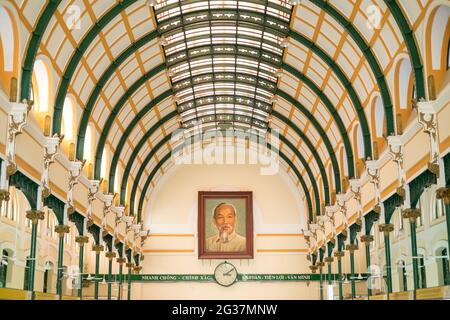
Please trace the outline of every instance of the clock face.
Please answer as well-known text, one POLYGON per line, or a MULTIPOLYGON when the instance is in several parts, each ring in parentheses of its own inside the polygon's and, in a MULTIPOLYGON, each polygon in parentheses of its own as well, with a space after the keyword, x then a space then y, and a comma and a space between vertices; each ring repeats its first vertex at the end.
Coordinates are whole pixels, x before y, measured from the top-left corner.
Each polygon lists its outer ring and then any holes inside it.
POLYGON ((238 276, 237 270, 233 265, 227 262, 224 262, 216 267, 214 274, 216 282, 221 285, 227 287, 228 287, 235 283, 237 279, 237 274, 238 276))

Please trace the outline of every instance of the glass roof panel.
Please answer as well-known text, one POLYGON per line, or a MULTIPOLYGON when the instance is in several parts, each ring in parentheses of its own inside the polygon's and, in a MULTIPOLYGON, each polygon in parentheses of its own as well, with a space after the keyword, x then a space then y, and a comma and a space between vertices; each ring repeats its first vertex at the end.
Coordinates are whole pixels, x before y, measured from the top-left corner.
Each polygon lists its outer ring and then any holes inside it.
POLYGON ((290 0, 166 0, 158 3, 154 8, 158 23, 158 29, 165 52, 167 64, 182 123, 186 129, 198 123, 207 122, 219 127, 221 123, 242 124, 260 129, 267 129, 267 122, 272 109, 273 96, 277 89, 278 71, 281 67, 283 54, 282 41, 288 36, 292 7, 290 0))

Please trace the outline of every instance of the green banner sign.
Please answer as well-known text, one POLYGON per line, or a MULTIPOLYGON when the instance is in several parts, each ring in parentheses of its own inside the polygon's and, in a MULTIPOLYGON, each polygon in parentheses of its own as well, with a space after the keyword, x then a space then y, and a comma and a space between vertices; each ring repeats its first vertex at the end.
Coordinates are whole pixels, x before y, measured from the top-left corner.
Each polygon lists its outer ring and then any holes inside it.
MULTIPOLYGON (((214 274, 143 274, 141 275, 131 275, 131 281, 134 282, 215 282, 214 274)), ((283 281, 287 282, 290 281, 294 282, 311 281, 320 281, 320 274, 238 274, 237 281, 242 282, 256 281, 260 282, 275 281, 283 281)), ((355 276, 355 280, 366 280, 369 275, 363 274, 356 278, 355 276)), ((351 274, 343 274, 342 280, 351 280, 351 274)), ((100 281, 104 279, 108 282, 109 276, 107 275, 100 275, 98 279, 100 281)), ((111 275, 111 281, 119 281, 119 275, 111 275)), ((338 280, 338 274, 332 274, 331 276, 333 281, 338 280)), ((123 275, 121 280, 125 282, 128 281, 128 275, 123 275)), ((322 274, 322 280, 326 282, 328 274, 322 274)), ((94 279, 85 279, 89 281, 94 279)))

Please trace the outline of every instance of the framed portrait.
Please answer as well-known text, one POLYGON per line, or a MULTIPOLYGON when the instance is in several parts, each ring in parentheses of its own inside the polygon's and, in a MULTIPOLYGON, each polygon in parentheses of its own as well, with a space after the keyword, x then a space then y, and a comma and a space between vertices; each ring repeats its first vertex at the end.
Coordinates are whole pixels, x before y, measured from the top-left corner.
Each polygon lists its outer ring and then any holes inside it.
POLYGON ((209 192, 201 191, 198 195, 198 231, 199 259, 253 259, 254 255, 253 250, 253 197, 252 192, 209 192))

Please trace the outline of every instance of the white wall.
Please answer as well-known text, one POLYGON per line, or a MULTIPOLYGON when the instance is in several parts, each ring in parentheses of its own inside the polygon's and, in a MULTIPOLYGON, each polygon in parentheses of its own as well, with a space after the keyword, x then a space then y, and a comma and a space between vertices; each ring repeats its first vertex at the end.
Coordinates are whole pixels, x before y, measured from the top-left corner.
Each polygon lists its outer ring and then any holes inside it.
MULTIPOLYGON (((269 176, 260 175, 258 166, 248 165, 185 165, 176 167, 165 174, 151 198, 145 212, 145 227, 151 230, 152 236, 146 242, 142 274, 213 274, 215 267, 224 260, 199 260, 197 248, 197 204, 199 191, 254 191, 254 240, 255 260, 231 260, 241 274, 292 273, 310 273, 305 253, 306 244, 301 231, 305 224, 307 214, 291 179, 281 172, 277 175, 269 176), (175 252, 180 249, 186 252, 175 252)), ((307 284, 303 282, 239 282, 228 288, 224 288, 215 283, 196 283, 181 282, 177 283, 151 283, 133 284, 133 298, 151 299, 312 299, 319 298, 319 283, 307 284)))

